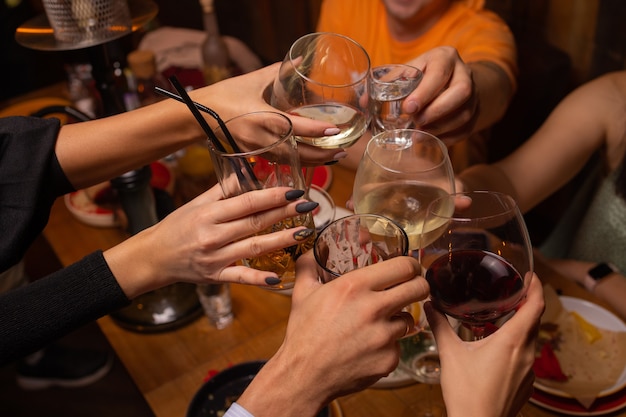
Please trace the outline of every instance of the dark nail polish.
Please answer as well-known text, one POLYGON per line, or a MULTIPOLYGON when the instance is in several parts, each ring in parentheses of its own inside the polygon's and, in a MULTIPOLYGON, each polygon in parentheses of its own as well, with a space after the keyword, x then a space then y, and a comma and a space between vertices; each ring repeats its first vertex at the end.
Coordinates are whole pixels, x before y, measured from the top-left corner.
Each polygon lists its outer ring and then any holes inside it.
POLYGON ((319 206, 319 203, 315 202, 304 202, 296 205, 296 211, 299 213, 307 213, 313 210, 319 206))
POLYGON ((336 160, 332 160, 332 161, 325 162, 324 164, 325 166, 329 166, 337 164, 340 161, 336 160))
POLYGON ((280 278, 276 277, 267 277, 265 280, 266 284, 271 285, 276 285, 280 283, 281 283, 282 280, 280 278))
POLYGON ((315 230, 313 229, 309 229, 307 228, 294 233, 293 236, 296 241, 301 241, 305 240, 314 234, 315 230))
POLYGON ((302 197, 305 193, 305 191, 301 190, 291 190, 287 192, 286 191, 285 196, 286 200, 291 201, 297 200, 298 198, 302 197))

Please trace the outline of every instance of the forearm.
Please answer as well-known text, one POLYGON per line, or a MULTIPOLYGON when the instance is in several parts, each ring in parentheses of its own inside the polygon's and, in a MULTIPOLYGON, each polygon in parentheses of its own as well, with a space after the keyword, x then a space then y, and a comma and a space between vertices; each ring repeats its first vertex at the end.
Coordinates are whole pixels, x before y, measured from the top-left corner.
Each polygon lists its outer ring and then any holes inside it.
POLYGON ((201 130, 188 109, 181 103, 169 99, 147 107, 102 119, 63 126, 59 134, 56 147, 56 154, 65 173, 72 184, 78 189, 109 179, 128 171, 154 161, 174 151, 203 138, 201 130))
POLYGON ((315 371, 315 367, 296 366, 305 362, 311 364, 304 359, 300 361, 295 358, 281 359, 281 350, 263 367, 237 402, 255 417, 276 416, 287 416, 314 417, 331 399, 327 399, 316 390, 321 381, 315 382, 315 379, 310 377, 315 371))
POLYGON ((477 132, 489 127, 499 120, 504 116, 514 92, 512 84, 507 75, 499 66, 490 62, 484 62, 473 62, 468 64, 472 71, 472 76, 479 100, 479 106, 478 116, 472 132, 477 132))
POLYGON ((0 324, 0 365, 39 349, 56 339, 85 324, 128 304, 129 300, 124 296, 100 253, 93 253, 75 264, 21 288, 10 291, 0 297, 0 316, 2 320, 0 324))
POLYGON ((619 315, 622 320, 626 320, 626 305, 625 301, 626 297, 626 277, 619 273, 613 273, 601 280, 595 287, 592 293, 599 298, 607 303, 619 315))

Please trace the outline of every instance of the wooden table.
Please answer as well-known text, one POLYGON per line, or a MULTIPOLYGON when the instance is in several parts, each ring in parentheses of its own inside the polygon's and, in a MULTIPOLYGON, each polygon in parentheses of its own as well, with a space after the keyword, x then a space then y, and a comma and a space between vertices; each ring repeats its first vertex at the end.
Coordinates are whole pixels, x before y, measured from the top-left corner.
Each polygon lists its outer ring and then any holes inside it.
MULTIPOLYGON (((290 307, 290 297, 248 286, 232 285, 232 293, 235 322, 224 330, 213 329, 203 317, 178 330, 157 334, 140 334, 122 329, 108 317, 101 318, 98 323, 157 417, 184 417, 190 401, 210 370, 219 370, 240 362, 269 358, 281 344, 290 307)), ((93 228, 78 222, 65 208, 63 201, 59 198, 52 211, 50 221, 44 233, 63 265, 71 264, 96 249, 107 249, 127 237, 121 230, 93 228)), ((407 387, 391 389, 371 389, 341 398, 338 401, 345 417, 360 417, 401 416, 416 400, 417 394, 428 388, 422 384, 415 384, 407 387)), ((598 300, 592 298, 589 293, 540 264, 535 269, 544 282, 549 282, 564 294, 589 300, 602 305, 598 300)), ((330 192, 338 206, 343 206, 350 196, 354 173, 334 165, 330 192)), ((524 417, 542 417, 558 415, 528 403, 523 412, 524 417)), ((435 388, 434 395, 440 397, 440 390, 435 388)), ((626 416, 626 411, 616 415, 626 416)))

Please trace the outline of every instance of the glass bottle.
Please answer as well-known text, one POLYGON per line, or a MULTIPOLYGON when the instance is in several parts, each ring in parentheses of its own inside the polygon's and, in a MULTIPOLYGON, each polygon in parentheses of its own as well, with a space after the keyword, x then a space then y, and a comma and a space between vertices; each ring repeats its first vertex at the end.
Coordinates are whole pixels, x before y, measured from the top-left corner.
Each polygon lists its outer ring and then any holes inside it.
POLYGON ((155 92, 155 87, 158 86, 167 90, 168 85, 163 77, 158 73, 156 65, 156 60, 154 52, 149 50, 136 50, 128 54, 127 59, 133 78, 133 87, 138 97, 139 102, 139 106, 145 106, 160 101, 163 97, 155 92))
POLYGON ((203 66, 203 74, 206 85, 209 85, 232 76, 233 74, 233 66, 229 54, 228 49, 220 34, 219 27, 213 5, 213 0, 200 0, 203 13, 203 23, 206 37, 201 46, 201 50, 203 66))

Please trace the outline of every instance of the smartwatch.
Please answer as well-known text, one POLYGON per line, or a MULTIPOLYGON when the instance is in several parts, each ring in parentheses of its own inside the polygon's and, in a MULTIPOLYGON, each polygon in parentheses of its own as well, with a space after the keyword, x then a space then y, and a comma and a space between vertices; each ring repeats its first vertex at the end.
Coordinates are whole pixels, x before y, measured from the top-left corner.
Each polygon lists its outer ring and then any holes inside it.
POLYGON ((597 264, 588 270, 582 284, 589 292, 593 292, 598 283, 604 278, 610 274, 618 272, 618 270, 613 264, 609 263, 602 262, 597 264))

